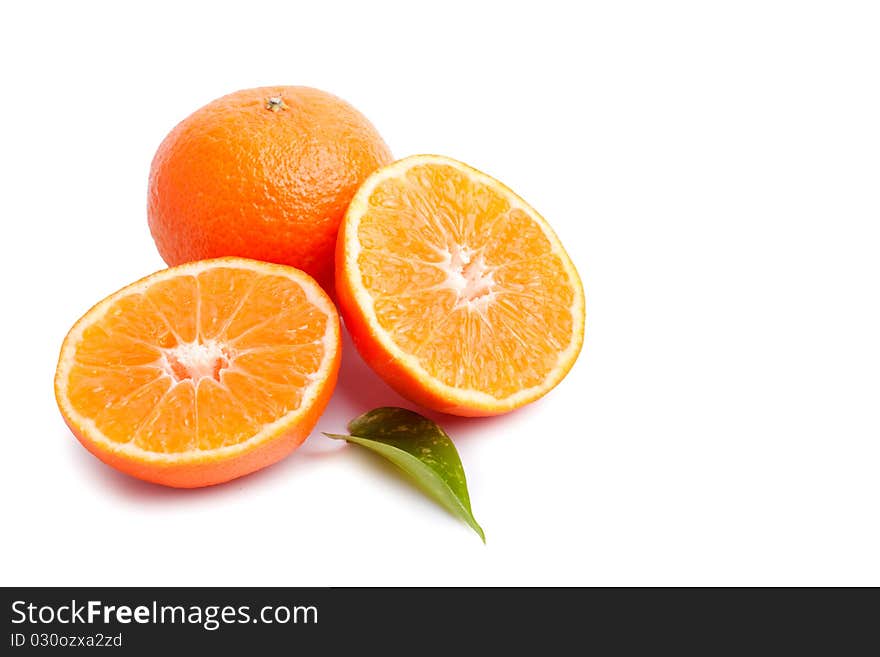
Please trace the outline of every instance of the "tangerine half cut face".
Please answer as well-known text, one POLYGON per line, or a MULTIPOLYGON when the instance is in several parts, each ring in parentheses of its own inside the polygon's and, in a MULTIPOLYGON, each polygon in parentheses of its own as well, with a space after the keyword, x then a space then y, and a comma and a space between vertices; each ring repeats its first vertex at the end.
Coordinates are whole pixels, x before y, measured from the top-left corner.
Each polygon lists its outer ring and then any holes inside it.
POLYGON ((315 281, 298 269, 238 258, 226 258, 192 263, 158 272, 119 291, 97 304, 72 327, 62 347, 55 379, 56 398, 65 421, 84 446, 106 463, 140 479, 180 487, 204 486, 232 479, 271 464, 291 452, 307 437, 327 403, 335 382, 339 364, 339 318, 331 301, 315 281))
POLYGON ((500 182, 458 161, 432 154, 406 158, 376 172, 360 188, 347 212, 337 244, 336 282, 342 316, 365 360, 402 395, 435 410, 463 415, 491 415, 506 412, 539 398, 560 382, 576 359, 583 341, 585 317, 584 291, 575 268, 557 236, 540 214, 500 182))

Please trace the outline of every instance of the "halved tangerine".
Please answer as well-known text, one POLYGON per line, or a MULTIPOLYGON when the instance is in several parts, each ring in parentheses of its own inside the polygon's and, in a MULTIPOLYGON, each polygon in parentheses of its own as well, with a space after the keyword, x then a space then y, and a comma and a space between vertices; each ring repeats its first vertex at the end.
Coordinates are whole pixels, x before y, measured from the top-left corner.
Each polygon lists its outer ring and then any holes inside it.
POLYGON ((541 215, 502 183, 456 160, 436 155, 417 155, 395 162, 370 176, 355 195, 340 229, 336 259, 336 288, 342 316, 355 344, 367 363, 401 394, 418 403, 438 411, 469 416, 502 414, 541 397, 561 381, 576 360, 583 342, 585 318, 584 291, 575 268, 557 236, 541 215))
POLYGON ((334 388, 340 360, 340 323, 334 304, 310 276, 294 268, 238 258, 223 258, 192 263, 157 272, 116 292, 93 307, 71 328, 62 346, 55 379, 56 399, 65 421, 82 444, 102 461, 137 478, 176 487, 199 487, 223 482, 252 472, 280 460, 305 441, 325 407, 334 388))

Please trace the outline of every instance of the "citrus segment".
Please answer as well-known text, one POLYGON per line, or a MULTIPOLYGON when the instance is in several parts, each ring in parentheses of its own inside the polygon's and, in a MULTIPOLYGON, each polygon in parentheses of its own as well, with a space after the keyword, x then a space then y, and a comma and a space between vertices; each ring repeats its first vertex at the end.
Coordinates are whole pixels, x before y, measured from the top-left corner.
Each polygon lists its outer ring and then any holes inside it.
POLYGON ((580 351, 584 327, 584 295, 577 272, 554 232, 538 213, 501 183, 462 163, 441 156, 423 155, 403 159, 374 173, 359 190, 348 209, 337 244, 336 285, 342 314, 359 350, 369 364, 404 396, 436 410, 465 415, 489 415, 509 411, 544 395, 566 375, 580 351))
POLYGON ((339 320, 333 304, 312 278, 297 269, 237 258, 228 258, 193 263, 159 272, 117 292, 95 306, 72 329, 63 343, 56 376, 56 394, 63 416, 79 440, 99 458, 132 475, 155 482, 184 487, 208 485, 245 474, 285 456, 306 438, 327 402, 334 385, 339 363, 339 320))

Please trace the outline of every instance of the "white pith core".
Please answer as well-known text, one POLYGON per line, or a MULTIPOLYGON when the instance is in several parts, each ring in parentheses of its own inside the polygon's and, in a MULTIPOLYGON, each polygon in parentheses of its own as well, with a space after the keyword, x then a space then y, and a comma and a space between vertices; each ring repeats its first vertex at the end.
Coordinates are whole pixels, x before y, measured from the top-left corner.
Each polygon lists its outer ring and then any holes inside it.
POLYGON ((161 369, 176 383, 190 379, 196 386, 202 378, 212 378, 216 381, 220 382, 220 373, 228 367, 233 358, 226 347, 214 340, 208 340, 204 342, 193 342, 183 343, 171 348, 163 349, 160 364, 161 369))
POLYGON ((486 264, 482 253, 471 249, 465 245, 452 244, 444 250, 438 251, 444 260, 437 263, 437 267, 444 271, 447 277, 443 285, 452 290, 457 294, 456 308, 466 307, 473 310, 482 311, 495 297, 495 283, 492 269, 486 264))

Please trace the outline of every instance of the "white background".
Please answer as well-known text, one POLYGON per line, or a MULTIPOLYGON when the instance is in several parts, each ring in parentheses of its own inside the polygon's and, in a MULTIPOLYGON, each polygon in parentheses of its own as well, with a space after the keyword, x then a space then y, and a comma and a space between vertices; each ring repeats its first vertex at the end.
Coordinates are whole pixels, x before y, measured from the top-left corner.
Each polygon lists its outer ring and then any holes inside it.
POLYGON ((2 292, 2 584, 30 585, 393 585, 880 584, 880 259, 880 22, 875 4, 843 2, 358 3, 247 1, 234 5, 174 3, 5 3, 0 11, 2 292), (68 328, 93 302, 163 265, 150 239, 145 216, 146 175, 154 149, 178 120, 217 96, 243 87, 304 83, 341 95, 370 117, 397 156, 434 151, 461 159, 505 181, 549 218, 579 269, 587 291, 588 325, 584 351, 568 378, 545 399, 509 416, 486 420, 441 419, 458 444, 487 543, 369 456, 317 433, 343 431, 346 420, 379 404, 405 404, 372 375, 346 342, 341 384, 311 439, 288 460, 255 475, 210 489, 183 492, 145 484, 114 472, 84 451, 67 430, 54 404, 52 380, 58 348, 68 328))

